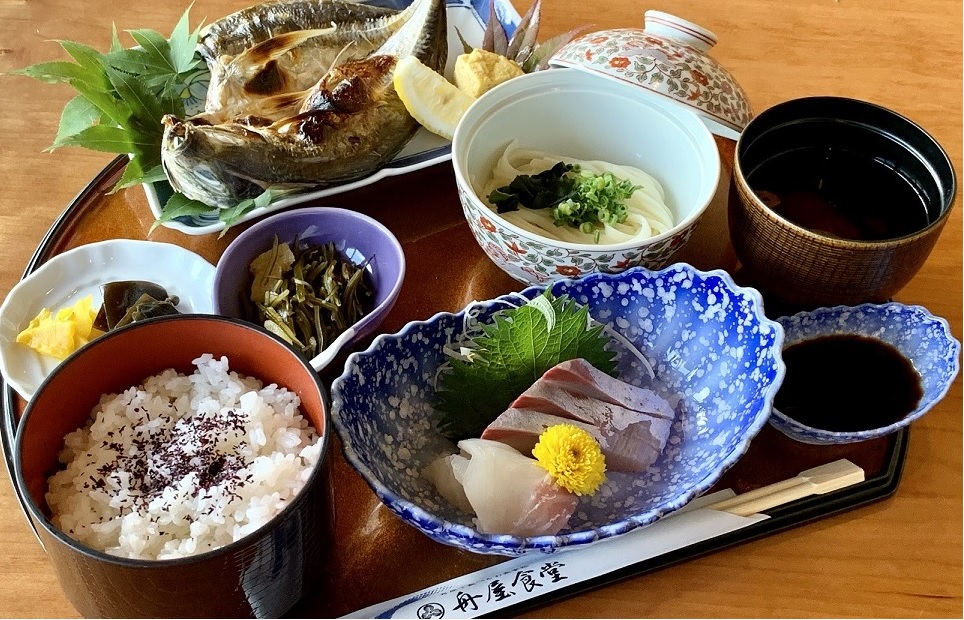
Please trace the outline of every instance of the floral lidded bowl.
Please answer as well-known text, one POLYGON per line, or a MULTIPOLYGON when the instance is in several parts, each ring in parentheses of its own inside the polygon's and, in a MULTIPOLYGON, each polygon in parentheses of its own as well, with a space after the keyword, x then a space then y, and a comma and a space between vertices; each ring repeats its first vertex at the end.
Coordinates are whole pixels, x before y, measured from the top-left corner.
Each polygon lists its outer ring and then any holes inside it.
POLYGON ((649 10, 644 13, 644 28, 621 28, 592 32, 578 37, 560 49, 550 60, 551 66, 575 68, 618 81, 635 85, 681 105, 699 115, 714 134, 736 140, 752 116, 746 93, 728 71, 707 53, 718 40, 714 33, 698 25, 665 12, 649 10))

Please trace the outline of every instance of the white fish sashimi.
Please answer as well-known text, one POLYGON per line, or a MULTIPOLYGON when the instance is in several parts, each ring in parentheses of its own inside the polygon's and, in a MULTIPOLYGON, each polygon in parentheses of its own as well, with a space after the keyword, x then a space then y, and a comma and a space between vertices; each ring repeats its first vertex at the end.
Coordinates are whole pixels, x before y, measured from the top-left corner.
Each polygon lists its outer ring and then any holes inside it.
POLYGON ((451 485, 451 480, 458 480, 465 496, 475 514, 477 527, 482 533, 524 536, 553 535, 566 526, 578 502, 578 498, 555 483, 547 472, 539 467, 534 460, 499 442, 481 439, 467 439, 458 443, 463 455, 452 455, 440 458, 427 467, 424 475, 434 482, 442 495, 455 505, 459 505, 451 485))
POLYGON ((469 514, 475 514, 472 506, 467 498, 461 482, 469 460, 463 456, 456 454, 439 457, 422 471, 422 475, 434 485, 442 497, 462 511, 469 514))

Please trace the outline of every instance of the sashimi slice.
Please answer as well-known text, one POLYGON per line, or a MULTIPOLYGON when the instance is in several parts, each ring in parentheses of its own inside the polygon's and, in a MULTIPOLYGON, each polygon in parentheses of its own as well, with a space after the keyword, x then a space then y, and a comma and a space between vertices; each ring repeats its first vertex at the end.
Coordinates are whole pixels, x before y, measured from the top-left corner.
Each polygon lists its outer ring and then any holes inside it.
POLYGON ((580 358, 561 363, 550 369, 512 403, 510 407, 486 428, 481 437, 503 442, 528 455, 545 429, 556 424, 571 423, 590 433, 599 443, 606 460, 607 468, 613 471, 643 472, 656 461, 667 443, 675 414, 669 403, 651 390, 637 387, 612 377, 580 358))
MULTIPOLYGON (((598 428, 598 438, 610 469, 616 471, 641 472, 655 462, 668 440, 672 426, 672 417, 668 418, 658 414, 631 410, 619 405, 586 396, 576 390, 570 391, 570 383, 540 379, 511 404, 513 408, 539 411, 598 428)), ((646 390, 660 404, 652 409, 672 411, 667 403, 654 393, 646 390)), ((637 403, 649 398, 649 395, 634 399, 637 403)))
POLYGON ((458 454, 452 454, 440 457, 435 460, 422 471, 422 475, 434 485, 442 497, 463 512, 470 514, 475 513, 466 495, 461 480, 464 476, 464 471, 468 463, 468 459, 458 454))
POLYGON ((597 369, 584 359, 579 358, 563 362, 546 371, 539 381, 544 381, 549 387, 561 389, 571 394, 598 400, 628 409, 672 420, 676 415, 668 402, 650 390, 638 387, 615 378, 597 369))
MULTIPOLYGON (((547 428, 559 424, 571 424, 586 431, 598 442, 606 460, 607 469, 612 471, 635 472, 644 471, 654 463, 664 448, 671 430, 671 422, 661 418, 635 413, 636 419, 618 425, 608 424, 602 415, 596 415, 600 423, 592 424, 570 415, 564 410, 551 407, 545 409, 535 408, 540 403, 528 402, 533 408, 526 409, 510 408, 490 424, 482 434, 482 438, 500 442, 510 446, 524 455, 530 455, 540 436, 547 428), (564 415, 545 413, 546 409, 559 412, 564 415)), ((591 401, 601 406, 609 406, 599 401, 591 401)))
POLYGON ((605 454, 607 440, 602 435, 597 427, 566 417, 549 414, 538 410, 510 408, 502 414, 487 427, 481 435, 482 439, 497 441, 510 446, 525 456, 532 456, 532 450, 538 441, 539 437, 547 428, 560 424, 571 424, 587 432, 597 441, 605 454))
MULTIPOLYGON (((459 480, 466 498, 476 516, 475 522, 480 532, 492 534, 506 534, 524 537, 555 534, 566 526, 578 503, 578 497, 556 484, 548 473, 537 465, 535 460, 524 456, 509 446, 499 442, 482 439, 467 439, 458 443, 463 454, 443 457, 433 462, 422 474, 431 479, 444 481, 459 480)), ((440 493, 448 499, 446 492, 439 487, 440 493)))

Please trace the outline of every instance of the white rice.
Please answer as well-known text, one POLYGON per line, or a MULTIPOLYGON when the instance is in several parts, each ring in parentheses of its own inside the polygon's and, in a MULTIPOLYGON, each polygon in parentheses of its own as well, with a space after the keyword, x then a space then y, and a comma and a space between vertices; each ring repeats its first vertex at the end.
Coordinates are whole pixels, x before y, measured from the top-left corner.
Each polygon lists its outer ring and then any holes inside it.
POLYGON ((300 399, 295 393, 274 384, 263 387, 260 381, 229 371, 228 359, 206 354, 193 361, 197 369, 190 377, 169 369, 120 394, 103 395, 87 426, 67 435, 59 459, 67 467, 51 477, 46 498, 52 512, 54 525, 86 546, 118 556, 142 559, 168 559, 198 554, 229 544, 262 526, 288 504, 303 487, 318 460, 321 446, 318 435, 299 411, 300 399))

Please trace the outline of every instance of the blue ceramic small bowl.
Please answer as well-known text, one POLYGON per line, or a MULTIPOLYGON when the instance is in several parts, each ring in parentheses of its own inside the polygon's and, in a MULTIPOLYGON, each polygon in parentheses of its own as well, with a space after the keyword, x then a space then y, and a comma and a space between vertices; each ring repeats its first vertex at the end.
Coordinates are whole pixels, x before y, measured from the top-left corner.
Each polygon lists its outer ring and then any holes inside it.
POLYGON ((961 345, 952 335, 947 321, 932 314, 923 307, 894 303, 825 307, 777 319, 785 331, 785 347, 822 336, 845 334, 871 337, 893 346, 908 360, 920 376, 923 394, 916 408, 898 421, 878 428, 855 431, 828 431, 803 424, 774 408, 770 419, 771 425, 795 440, 810 444, 843 444, 869 440, 895 432, 922 416, 944 397, 959 372, 961 345))
POLYGON ((249 284, 249 266, 257 256, 271 248, 276 236, 280 242, 292 243, 296 239, 314 244, 334 243, 337 250, 356 265, 368 260, 367 269, 374 294, 373 309, 353 325, 310 361, 316 371, 320 371, 343 350, 355 344, 375 330, 387 316, 396 302, 405 277, 406 263, 404 253, 398 240, 387 227, 369 216, 350 210, 328 207, 314 207, 287 211, 266 218, 247 229, 230 243, 216 265, 214 307, 216 313, 235 318, 244 318, 239 300, 249 284))
MULTIPOLYGON (((553 295, 565 294, 588 307, 591 316, 619 334, 647 357, 656 374, 652 381, 637 357, 613 340, 621 380, 650 387, 668 397, 679 395, 678 413, 665 449, 651 468, 640 474, 610 472, 602 489, 591 497, 584 496, 565 530, 554 536, 522 537, 479 533, 470 517, 445 501, 420 473, 436 457, 458 451, 435 427, 439 416, 433 408, 437 369, 447 359, 442 349, 454 335, 462 332, 465 320, 487 321, 495 311, 520 303, 519 293, 475 304, 456 314, 442 312, 424 321, 408 323, 399 333, 378 336, 367 350, 349 355, 344 373, 332 383, 332 420, 347 458, 386 505, 400 517, 436 541, 477 553, 515 555, 536 551, 551 552, 616 536, 658 520, 709 489, 744 453, 751 440, 765 424, 785 371, 781 356, 783 332, 779 325, 765 317, 758 291, 737 286, 724 271, 701 272, 683 263, 658 271, 636 268, 617 274, 598 274, 551 284, 553 295)), ((528 300, 541 294, 546 287, 529 287, 520 294, 528 300)))

